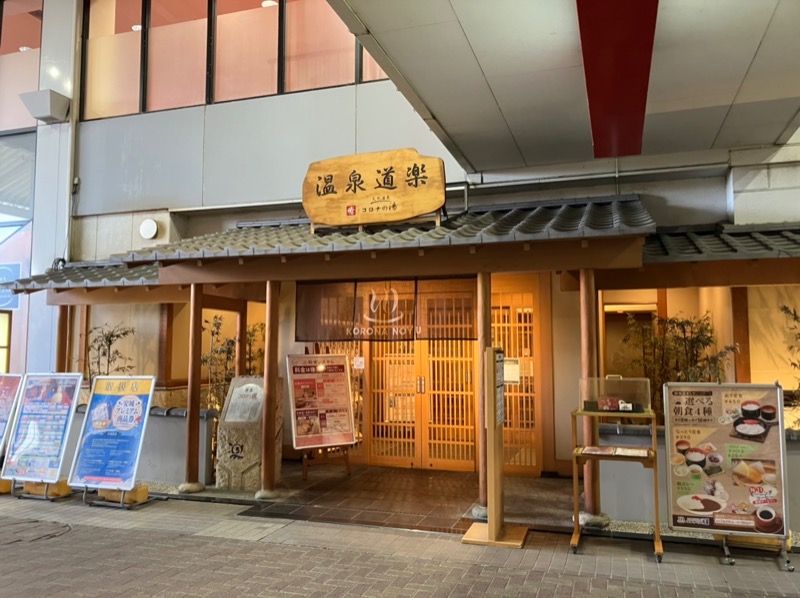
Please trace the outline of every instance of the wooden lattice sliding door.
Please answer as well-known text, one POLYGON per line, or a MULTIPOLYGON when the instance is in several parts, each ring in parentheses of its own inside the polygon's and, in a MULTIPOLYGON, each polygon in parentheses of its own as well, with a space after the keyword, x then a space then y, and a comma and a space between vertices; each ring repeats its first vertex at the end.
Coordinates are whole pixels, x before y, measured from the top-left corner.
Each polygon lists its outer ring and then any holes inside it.
POLYGON ((537 437, 536 370, 535 363, 537 298, 534 275, 522 276, 494 276, 492 282, 492 328, 493 346, 503 348, 505 358, 508 362, 505 389, 505 421, 503 430, 504 444, 504 470, 509 473, 527 473, 538 475, 541 470, 541 457, 537 458, 541 439, 537 437))

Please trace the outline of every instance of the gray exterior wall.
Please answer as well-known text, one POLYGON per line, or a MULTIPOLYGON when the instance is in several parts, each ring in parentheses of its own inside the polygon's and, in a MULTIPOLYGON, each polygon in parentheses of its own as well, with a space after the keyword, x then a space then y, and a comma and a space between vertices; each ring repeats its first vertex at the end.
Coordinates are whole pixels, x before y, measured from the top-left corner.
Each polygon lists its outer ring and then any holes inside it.
POLYGON ((203 208, 266 205, 301 201, 302 182, 309 164, 318 160, 357 153, 413 147, 425 154, 444 158, 448 183, 466 180, 462 170, 390 81, 373 83, 86 122, 79 129, 79 171, 80 183, 75 216, 146 210, 203 208))

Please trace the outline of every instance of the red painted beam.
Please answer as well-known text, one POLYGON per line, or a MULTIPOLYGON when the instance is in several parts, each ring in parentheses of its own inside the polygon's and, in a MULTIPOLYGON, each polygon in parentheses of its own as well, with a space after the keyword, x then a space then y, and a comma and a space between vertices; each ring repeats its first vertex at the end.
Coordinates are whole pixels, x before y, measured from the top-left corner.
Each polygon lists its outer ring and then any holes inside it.
POLYGON ((576 0, 594 149, 594 157, 599 158, 641 154, 645 113, 658 5, 658 0, 576 0))

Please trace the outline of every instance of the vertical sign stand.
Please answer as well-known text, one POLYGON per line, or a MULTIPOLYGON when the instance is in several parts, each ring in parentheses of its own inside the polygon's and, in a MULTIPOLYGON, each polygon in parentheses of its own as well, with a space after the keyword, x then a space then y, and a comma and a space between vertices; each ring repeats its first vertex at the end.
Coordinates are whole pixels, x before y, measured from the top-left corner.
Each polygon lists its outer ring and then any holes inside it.
POLYGON ((473 523, 462 538, 462 543, 508 547, 513 548, 522 548, 528 531, 528 526, 504 526, 503 476, 503 426, 505 418, 504 377, 503 375, 504 355, 502 350, 495 348, 487 348, 485 352, 484 366, 487 437, 487 454, 488 510, 487 523, 473 523))

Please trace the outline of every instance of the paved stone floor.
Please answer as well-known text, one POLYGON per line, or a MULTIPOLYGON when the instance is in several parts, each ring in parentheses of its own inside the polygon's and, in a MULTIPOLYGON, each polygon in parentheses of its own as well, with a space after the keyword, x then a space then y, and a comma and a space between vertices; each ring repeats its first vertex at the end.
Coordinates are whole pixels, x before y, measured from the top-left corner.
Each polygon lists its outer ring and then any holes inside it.
POLYGON ((523 550, 464 545, 457 534, 354 525, 239 517, 246 506, 163 499, 133 510, 89 507, 75 497, 55 502, 16 498, 0 495, 0 596, 312 596, 580 596, 647 597, 800 596, 800 574, 783 571, 771 554, 738 552, 736 566, 725 565, 718 547, 666 543, 663 563, 655 563, 650 541, 585 537, 578 554, 570 553, 568 534, 529 532, 523 550))

